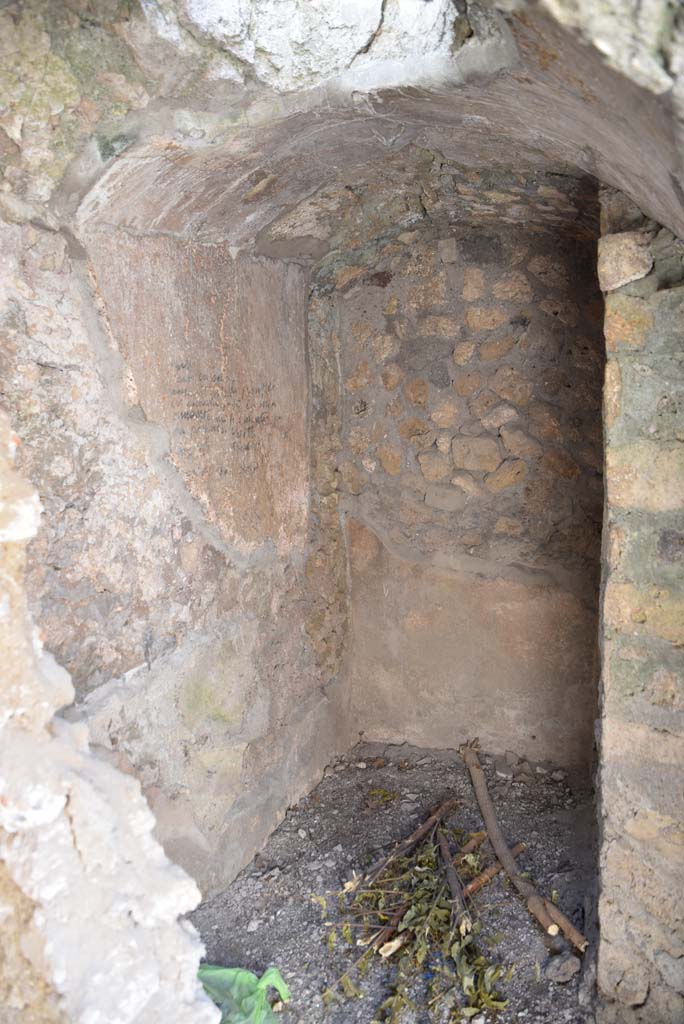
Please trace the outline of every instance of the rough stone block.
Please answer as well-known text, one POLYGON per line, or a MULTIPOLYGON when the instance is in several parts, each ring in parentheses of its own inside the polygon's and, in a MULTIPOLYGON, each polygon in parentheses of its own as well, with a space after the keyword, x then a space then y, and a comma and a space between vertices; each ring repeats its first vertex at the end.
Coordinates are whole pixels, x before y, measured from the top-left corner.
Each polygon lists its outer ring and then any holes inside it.
POLYGON ((490 472, 497 469, 502 460, 501 452, 497 440, 491 437, 481 437, 469 438, 455 437, 452 443, 452 454, 455 465, 464 469, 479 472, 490 472))
POLYGON ((640 279, 650 272, 653 264, 653 255, 651 249, 652 235, 635 231, 603 236, 598 242, 598 276, 601 289, 605 292, 611 292, 630 282, 640 279))
POLYGON ((684 447, 680 444, 673 446, 659 445, 655 442, 643 441, 617 448, 608 448, 606 455, 606 484, 609 503, 616 508, 632 508, 650 512, 663 512, 680 510, 684 504, 684 447))

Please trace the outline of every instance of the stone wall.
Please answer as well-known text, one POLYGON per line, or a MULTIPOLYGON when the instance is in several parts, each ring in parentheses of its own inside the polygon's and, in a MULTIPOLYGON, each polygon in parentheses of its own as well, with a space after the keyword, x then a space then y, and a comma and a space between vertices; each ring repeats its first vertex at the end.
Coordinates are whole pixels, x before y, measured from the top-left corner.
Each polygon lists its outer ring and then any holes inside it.
POLYGON ((684 805, 680 771, 684 758, 684 595, 681 576, 684 557, 684 443, 683 403, 684 245, 621 198, 608 192, 604 199, 599 275, 606 294, 607 371, 604 404, 606 443, 607 526, 604 541, 603 652, 600 782, 602 824, 599 989, 605 1003, 602 1020, 623 1023, 656 1020, 671 1024, 684 1018, 684 911, 680 896, 684 841, 684 805))
MULTIPOLYGON (((363 277, 377 272, 379 247, 397 244, 392 259, 411 248, 397 236, 416 230, 441 202, 446 215, 424 250, 436 262, 435 243, 471 211, 480 226, 536 222, 544 230, 586 220, 564 185, 591 176, 621 189, 664 225, 684 231, 678 125, 669 99, 680 105, 681 26, 664 1, 631 8, 547 0, 544 6, 597 42, 612 64, 656 92, 673 88, 663 101, 606 67, 601 56, 529 5, 500 1, 505 19, 480 4, 432 3, 429 24, 424 3, 368 4, 350 29, 335 0, 313 13, 308 2, 288 4, 299 46, 282 33, 281 5, 259 0, 256 18, 228 18, 235 5, 212 4, 213 16, 186 0, 146 0, 142 5, 107 0, 27 1, 0 5, 0 186, 3 394, 23 438, 21 465, 40 488, 47 527, 32 544, 27 593, 49 647, 72 669, 102 759, 140 776, 167 846, 212 887, 237 869, 334 748, 348 744, 348 695, 336 683, 345 631, 345 560, 338 510, 343 480, 352 555, 371 602, 397 621, 430 637, 410 602, 428 590, 453 609, 455 569, 437 564, 419 519, 403 525, 398 514, 421 500, 362 510, 354 474, 398 486, 372 451, 373 473, 341 450, 360 394, 339 395, 340 359, 354 373, 330 293, 319 289, 308 307, 308 515, 296 546, 283 553, 278 529, 262 544, 260 528, 286 521, 276 476, 253 505, 224 503, 219 446, 178 403, 162 400, 149 360, 184 339, 186 317, 195 338, 232 339, 235 326, 167 282, 154 319, 138 299, 136 311, 155 338, 153 348, 136 324, 106 323, 107 284, 118 304, 127 300, 122 263, 98 261, 96 235, 116 234, 136 293, 137 260, 151 275, 153 250, 169 269, 199 267, 221 302, 248 266, 281 282, 289 274, 262 258, 295 260, 292 277, 329 254, 338 293, 350 285, 378 297, 389 287, 363 277), (501 201, 500 170, 514 159, 525 180, 501 201), (384 524, 409 531, 401 551, 383 533, 384 524), (384 594, 388 577, 397 585, 390 604, 384 594)), ((677 891, 676 808, 668 803, 678 740, 678 536, 676 509, 659 504, 681 498, 673 398, 678 275, 667 252, 656 264, 662 288, 654 294, 610 293, 608 380, 606 408, 610 486, 615 497, 606 601, 603 940, 600 976, 608 1020, 679 1015, 678 931, 670 893, 677 891)), ((568 582, 567 553, 578 559, 587 524, 551 549, 550 536, 496 532, 497 521, 483 515, 482 543, 463 545, 452 514, 424 503, 443 543, 457 547, 463 609, 481 610, 491 585, 528 630, 541 621, 547 636, 585 606, 568 582), (473 576, 488 546, 513 560, 501 580, 473 576)), ((160 955, 160 990, 182 993, 170 1009, 149 1007, 149 1019, 179 1019, 179 1006, 194 999, 195 946, 179 974, 174 956, 160 955)), ((13 906, 5 964, 17 963, 16 921, 40 923, 40 894, 3 876, 3 895, 13 906)), ((85 815, 115 829, 123 812, 117 793, 138 793, 77 756, 78 770, 107 783, 104 800, 85 815)), ((406 363, 394 392, 375 379, 372 393, 445 430, 403 391, 413 377, 427 378, 430 404, 440 385, 406 363)), ((38 1012, 57 1017, 52 981, 61 939, 34 963, 38 1012)), ((419 485, 453 495, 458 486, 425 479, 415 450, 390 414, 390 441, 419 485)), ((109 940, 78 916, 80 956, 105 950, 109 940)), ((546 455, 515 456, 496 427, 502 464, 524 461, 528 482, 546 455)), ((64 976, 64 1000, 79 999, 86 990, 77 958, 64 976)), ((117 976, 117 994, 138 987, 146 951, 117 976)), ((45 847, 16 843, 28 875, 43 870, 45 847)), ((29 770, 47 756, 44 733, 29 733, 25 746, 29 770)), ((206 396, 195 364, 178 386, 206 396)), ((111 1008, 111 986, 91 996, 95 1012, 111 1008)), ((59 793, 73 782, 71 759, 57 769, 59 793)), ((252 423, 267 447, 283 452, 282 439, 252 423)), ((572 653, 588 627, 579 616, 566 646, 572 653)), ((666 239, 636 246, 642 266, 666 239)), ((534 399, 518 413, 526 435, 540 444, 528 421, 534 399)), ((71 753, 83 734, 56 724, 71 753)), ((111 879, 100 865, 90 880, 109 894, 111 879)), ((248 487, 248 469, 226 453, 232 472, 248 487)), ((612 233, 644 227, 638 216, 607 229, 612 233)), ((76 904, 68 894, 57 910, 68 924, 76 904)), ((448 391, 472 420, 468 403, 479 396, 448 391)), ((52 862, 66 871, 69 848, 58 845, 52 862)), ((25 703, 44 709, 43 696, 30 689, 25 703)), ((531 288, 544 283, 529 267, 521 268, 531 288)), ((450 374, 471 372, 445 355, 450 374)), ((486 621, 473 660, 491 635, 486 621)))
POLYGON ((27 226, 3 226, 7 274, 2 336, 3 393, 23 442, 21 467, 36 483, 46 510, 45 528, 29 549, 29 592, 46 644, 73 673, 94 743, 123 769, 136 772, 157 818, 157 834, 175 860, 192 868, 205 889, 216 889, 235 873, 346 739, 339 717, 336 683, 345 615, 345 578, 342 560, 320 559, 322 533, 311 495, 305 275, 299 267, 262 260, 235 261, 222 246, 185 246, 171 240, 94 234, 88 239, 90 263, 59 234, 27 226))
POLYGON ((603 496, 600 403, 603 361, 602 304, 596 283, 591 194, 577 199, 578 183, 566 178, 561 191, 547 180, 498 174, 495 189, 489 176, 443 168, 441 187, 429 212, 413 230, 392 229, 393 206, 383 208, 368 190, 363 201, 374 209, 375 229, 384 233, 363 246, 343 248, 344 260, 327 258, 315 280, 316 302, 330 302, 329 320, 339 336, 344 395, 341 475, 350 546, 352 630, 348 657, 353 713, 367 738, 452 747, 472 733, 497 750, 515 746, 531 757, 587 767, 591 763, 597 676, 597 601, 603 496), (564 225, 558 215, 574 191, 581 215, 564 225), (539 204, 558 222, 556 234, 540 220, 539 204), (472 203, 467 216, 454 217, 456 203, 472 203))

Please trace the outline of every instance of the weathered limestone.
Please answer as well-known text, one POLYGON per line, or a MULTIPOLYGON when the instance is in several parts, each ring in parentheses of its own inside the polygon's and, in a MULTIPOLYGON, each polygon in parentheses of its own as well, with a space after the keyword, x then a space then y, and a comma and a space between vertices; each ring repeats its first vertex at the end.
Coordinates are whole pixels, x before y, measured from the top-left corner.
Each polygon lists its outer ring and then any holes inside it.
POLYGON ((0 943, 0 975, 3 1021, 95 1024, 112 1019, 139 1024, 167 1019, 215 1024, 219 1014, 201 990, 196 974, 202 947, 193 928, 176 920, 197 905, 200 891, 183 871, 170 863, 151 834, 155 822, 134 779, 122 775, 90 753, 86 729, 52 716, 74 696, 68 674, 46 653, 27 614, 23 581, 26 545, 37 529, 40 506, 36 494, 12 467, 17 440, 4 413, 0 417, 0 566, 4 587, 0 632, 5 668, 0 708, 0 827, 2 939, 0 943))

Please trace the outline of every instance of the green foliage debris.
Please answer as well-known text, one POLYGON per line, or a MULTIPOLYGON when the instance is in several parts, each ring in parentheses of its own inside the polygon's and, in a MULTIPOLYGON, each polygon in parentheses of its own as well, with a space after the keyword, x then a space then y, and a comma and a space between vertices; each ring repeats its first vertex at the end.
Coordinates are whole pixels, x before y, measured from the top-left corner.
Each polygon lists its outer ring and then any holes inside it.
MULTIPOLYGON (((338 933, 347 941, 352 937, 364 950, 361 956, 323 995, 325 1005, 342 998, 359 998, 363 996, 363 979, 373 959, 382 960, 388 967, 389 996, 375 1009, 372 1024, 399 1024, 406 1011, 418 1012, 419 1006, 431 1020, 443 1020, 446 1006, 450 1022, 465 1021, 486 1009, 501 1010, 506 1004, 496 990, 496 984, 503 974, 502 966, 490 962, 478 946, 479 923, 475 922, 471 931, 459 927, 453 917, 451 897, 434 831, 408 855, 393 859, 384 872, 370 885, 349 885, 337 895, 340 923, 326 920, 328 948, 334 948, 338 933)), ((469 876, 480 865, 476 857, 461 863, 460 871, 469 876)))
POLYGON ((278 969, 274 967, 267 969, 260 979, 250 971, 239 968, 229 968, 213 965, 203 965, 199 968, 198 976, 207 994, 222 1011, 221 1024, 276 1024, 277 1019, 268 1000, 268 988, 274 988, 283 1002, 290 1000, 290 993, 278 969))

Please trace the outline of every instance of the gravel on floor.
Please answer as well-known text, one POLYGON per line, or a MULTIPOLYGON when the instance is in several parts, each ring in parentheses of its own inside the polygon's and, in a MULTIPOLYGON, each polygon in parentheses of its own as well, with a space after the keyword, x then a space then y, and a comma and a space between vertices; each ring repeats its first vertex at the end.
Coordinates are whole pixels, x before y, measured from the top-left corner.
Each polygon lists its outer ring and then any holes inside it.
MULTIPOLYGON (((384 997, 395 966, 376 957, 364 979, 354 977, 365 996, 324 1007, 321 993, 351 966, 362 952, 339 941, 330 952, 321 909, 311 896, 328 896, 329 920, 336 919, 337 893, 349 878, 412 831, 442 799, 455 795, 459 804, 448 825, 468 833, 484 827, 467 772, 456 752, 371 744, 361 745, 327 770, 321 783, 288 814, 260 853, 224 892, 204 902, 190 917, 205 942, 207 962, 247 968, 260 975, 270 964, 280 968, 293 997, 281 1014, 282 1024, 371 1024, 384 997)), ((475 1023, 591 1024, 596 940, 595 813, 592 789, 567 778, 565 772, 550 764, 529 764, 508 751, 506 756, 481 756, 502 829, 510 844, 523 840, 528 846, 519 863, 545 896, 557 892, 558 904, 591 941, 580 971, 568 979, 558 957, 549 957, 541 930, 501 874, 473 898, 472 911, 482 928, 477 940, 484 954, 494 962, 514 967, 510 982, 499 981, 497 988, 509 1002, 504 1010, 483 1012, 475 1023)), ((425 1009, 405 1013, 406 1024, 432 1021, 425 1009)), ((482 849, 485 861, 493 859, 488 843, 482 849)))

